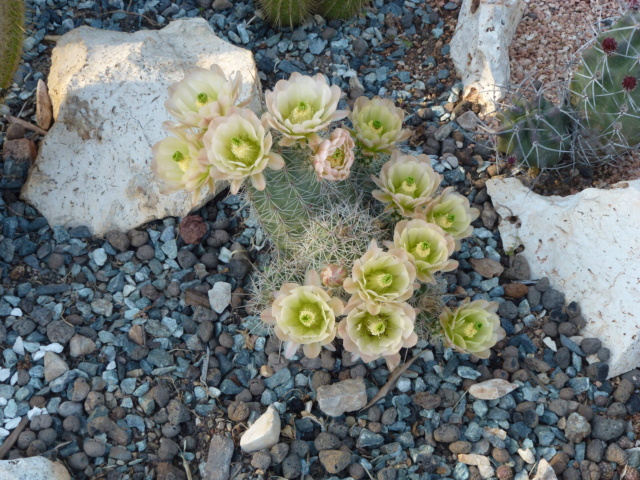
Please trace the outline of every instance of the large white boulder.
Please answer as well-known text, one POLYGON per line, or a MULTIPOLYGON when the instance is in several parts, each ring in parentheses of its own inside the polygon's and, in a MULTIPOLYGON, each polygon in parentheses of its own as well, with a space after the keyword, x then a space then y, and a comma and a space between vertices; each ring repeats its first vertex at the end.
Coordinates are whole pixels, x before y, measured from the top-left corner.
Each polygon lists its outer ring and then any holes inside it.
POLYGON ((484 106, 487 113, 493 111, 496 103, 504 96, 504 88, 509 82, 510 77, 509 60, 509 47, 526 7, 525 0, 463 0, 454 34, 450 44, 452 61, 464 84, 463 97, 469 97, 484 106))
POLYGON ((553 287, 565 293, 567 299, 577 301, 587 322, 581 335, 599 338, 611 352, 609 378, 617 376, 640 366, 640 302, 640 257, 637 252, 640 240, 640 180, 621 183, 609 190, 589 189, 568 197, 543 197, 532 192, 515 178, 488 180, 487 187, 495 208, 502 218, 499 228, 505 252, 524 245, 523 255, 530 265, 532 278, 548 277, 553 287))
POLYGON ((0 460, 0 480, 71 480, 71 477, 65 467, 60 463, 51 461, 43 457, 31 457, 12 460, 0 460))
POLYGON ((241 99, 251 98, 250 108, 260 111, 260 84, 252 53, 221 40, 204 19, 176 20, 160 31, 139 31, 133 34, 101 30, 83 26, 62 36, 53 51, 48 86, 56 122, 45 137, 35 164, 22 191, 22 198, 39 209, 51 225, 75 226, 86 225, 94 235, 102 236, 110 230, 126 231, 148 221, 169 216, 184 216, 210 199, 211 195, 198 199, 194 195, 181 192, 167 195, 160 192, 160 185, 150 169, 152 146, 166 136, 161 123, 171 119, 164 106, 169 85, 182 79, 186 71, 194 67, 208 68, 217 63, 228 76, 240 71, 243 79, 241 99))

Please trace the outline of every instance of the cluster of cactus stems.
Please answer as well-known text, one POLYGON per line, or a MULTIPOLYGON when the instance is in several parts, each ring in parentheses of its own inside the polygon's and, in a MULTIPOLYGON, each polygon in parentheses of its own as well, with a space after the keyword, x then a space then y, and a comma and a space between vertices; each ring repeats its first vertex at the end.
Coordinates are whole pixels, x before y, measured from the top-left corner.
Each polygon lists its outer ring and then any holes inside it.
POLYGON ((25 19, 25 9, 24 0, 2 0, 0 3, 0 89, 6 89, 10 86, 14 75, 18 67, 22 50, 25 19))
POLYGON ((404 112, 387 99, 360 97, 351 111, 337 109, 343 94, 337 86, 330 86, 322 73, 312 77, 294 73, 289 80, 280 80, 265 96, 266 111, 260 116, 239 104, 240 76, 231 81, 217 65, 208 70, 192 69, 181 82, 170 86, 166 107, 178 122, 164 124, 171 135, 155 144, 152 168, 170 190, 200 191, 214 188, 214 181, 229 181, 233 194, 243 191, 251 213, 273 245, 269 267, 254 276, 254 292, 248 304, 284 343, 284 354, 290 359, 301 346, 306 356, 316 357, 322 348, 334 349, 334 338, 341 338, 344 349, 368 362, 384 358, 390 370, 400 363, 400 349, 416 346, 419 334, 442 333, 448 346, 483 356, 502 335, 494 303, 462 305, 464 311, 444 309, 438 323, 436 310, 442 307, 442 293, 437 274, 455 269, 458 262, 450 258, 463 239, 471 235, 478 210, 470 207, 469 201, 450 187, 440 191, 441 176, 434 171, 426 155, 402 154, 396 145, 409 138, 409 131, 403 128, 404 112), (351 128, 336 123, 348 118, 351 128))
POLYGON ((521 95, 514 99, 511 106, 503 108, 498 112, 497 117, 501 124, 497 132, 497 150, 525 166, 543 169, 556 166, 565 156, 576 162, 582 162, 591 164, 608 162, 640 146, 640 130, 637 125, 640 118, 640 87, 640 11, 631 8, 625 12, 613 26, 582 48, 568 87, 564 90, 561 105, 554 105, 539 92, 529 96, 521 95))
POLYGON ((314 14, 318 14, 330 20, 337 19, 348 19, 361 13, 371 0, 259 0, 258 3, 267 20, 273 25, 277 27, 294 27, 303 23, 314 14))

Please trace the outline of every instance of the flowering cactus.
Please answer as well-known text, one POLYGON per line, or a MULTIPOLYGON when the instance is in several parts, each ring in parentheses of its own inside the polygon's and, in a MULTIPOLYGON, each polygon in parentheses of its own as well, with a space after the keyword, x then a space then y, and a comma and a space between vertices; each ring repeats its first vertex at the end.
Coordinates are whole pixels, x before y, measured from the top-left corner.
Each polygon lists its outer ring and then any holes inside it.
POLYGON ((171 115, 186 125, 206 128, 212 119, 223 115, 234 105, 238 98, 241 86, 241 76, 239 71, 233 80, 229 81, 220 66, 214 65, 209 70, 202 68, 196 68, 189 71, 183 80, 174 84, 169 87, 169 99, 165 102, 165 106, 171 115))
POLYGON ((296 143, 315 145, 323 141, 317 132, 326 129, 331 122, 343 119, 347 116, 347 111, 337 110, 337 106, 340 99, 341 91, 338 86, 329 86, 324 75, 318 73, 315 77, 306 76, 294 72, 288 80, 281 80, 277 82, 273 91, 267 91, 265 97, 268 112, 266 116, 270 127, 284 134, 279 144, 286 146, 290 146, 296 143))
POLYGON ((414 283, 416 275, 416 270, 409 258, 407 252, 401 249, 394 249, 384 252, 374 240, 367 251, 360 259, 355 261, 352 271, 352 277, 344 280, 343 287, 346 292, 356 296, 365 302, 370 313, 374 315, 380 312, 380 303, 389 302, 403 302, 410 298, 415 288, 414 283))
POLYGON ((325 139, 315 147, 314 155, 312 161, 315 170, 319 178, 331 181, 338 181, 347 179, 350 174, 350 169, 355 159, 353 149, 355 145, 353 140, 349 132, 340 128, 336 128, 331 134, 329 139, 325 139))
POLYGON ((426 283, 435 283, 434 273, 439 272, 447 272, 456 269, 459 262, 449 259, 454 250, 455 244, 454 239, 448 235, 438 226, 423 220, 404 220, 398 223, 395 228, 393 242, 390 247, 406 250, 415 265, 417 279, 426 283))
POLYGON ((272 144, 272 137, 270 133, 266 133, 266 125, 251 110, 233 108, 223 117, 219 117, 212 120, 207 131, 203 136, 204 146, 203 158, 211 165, 211 176, 217 180, 229 180, 231 184, 231 190, 233 194, 237 193, 244 180, 249 177, 255 189, 262 191, 265 187, 265 179, 262 172, 267 167, 276 170, 284 168, 284 161, 280 155, 270 151, 272 144))
POLYGON ((461 239, 469 237, 473 232, 472 222, 479 217, 479 210, 475 208, 471 208, 468 199, 455 191, 454 187, 446 187, 439 196, 427 205, 424 212, 418 212, 414 218, 426 218, 427 221, 437 225, 456 240, 456 248, 459 248, 461 239))
POLYGON ((409 138, 411 132, 402 129, 404 114, 403 110, 397 107, 391 100, 375 97, 371 100, 363 96, 355 101, 354 108, 350 116, 353 126, 353 134, 364 155, 385 154, 391 154, 395 144, 403 141, 409 138))
POLYGON ((314 358, 318 356, 323 346, 333 350, 331 343, 335 338, 337 329, 336 318, 342 314, 344 307, 343 302, 336 297, 331 297, 326 291, 321 288, 320 277, 315 271, 310 271, 306 274, 304 287, 293 283, 287 283, 282 286, 276 297, 271 308, 264 311, 261 316, 262 320, 269 325, 273 325, 276 336, 285 343, 285 357, 290 358, 295 354, 298 348, 302 345, 305 356, 309 358, 314 358))
POLYGON ((472 354, 479 358, 488 358, 492 347, 506 336, 504 329, 500 326, 500 319, 496 313, 499 306, 497 302, 490 302, 483 300, 479 300, 472 302, 467 298, 460 306, 453 311, 446 306, 439 318, 444 335, 446 345, 455 349, 460 352, 472 354))
POLYGON ((184 190, 199 193, 203 186, 208 186, 213 191, 213 182, 209 174, 209 167, 198 159, 199 152, 203 145, 196 135, 187 128, 182 128, 166 122, 164 126, 172 135, 155 144, 152 150, 153 156, 151 167, 156 176, 164 182, 164 191, 169 192, 184 190))
POLYGON ((414 326, 416 315, 416 310, 406 303, 388 303, 381 305, 378 314, 370 313, 366 304, 356 297, 352 297, 345 310, 347 317, 340 321, 338 325, 338 336, 342 339, 345 350, 351 352, 355 359, 362 358, 366 363, 384 357, 390 370, 396 369, 400 361, 399 352, 401 348, 410 348, 417 343, 418 338, 414 330, 414 326))
POLYGON ((442 176, 436 173, 431 167, 429 158, 425 155, 414 156, 410 155, 404 155, 396 151, 388 162, 383 165, 378 178, 372 178, 380 190, 375 190, 371 193, 376 199, 388 205, 387 209, 393 209, 405 217, 411 217, 419 207, 427 204, 436 192, 442 180, 442 176))

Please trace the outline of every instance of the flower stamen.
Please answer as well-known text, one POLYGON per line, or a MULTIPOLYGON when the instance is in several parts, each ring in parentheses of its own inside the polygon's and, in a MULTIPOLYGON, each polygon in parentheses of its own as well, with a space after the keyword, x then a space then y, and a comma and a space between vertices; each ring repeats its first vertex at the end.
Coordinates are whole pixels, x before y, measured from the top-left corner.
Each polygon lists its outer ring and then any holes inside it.
POLYGON ((378 120, 374 120, 367 123, 367 124, 376 134, 380 136, 384 133, 384 125, 378 120))
POLYGON ((431 246, 429 242, 427 241, 422 241, 417 244, 415 248, 415 254, 417 254, 420 258, 424 258, 428 257, 431 252, 431 246))
POLYGON ((177 151, 173 153, 172 159, 179 165, 180 169, 184 172, 186 172, 190 163, 190 159, 189 156, 185 156, 181 151, 177 151))
POLYGON ((315 113, 314 109, 305 101, 301 101, 291 112, 288 118, 292 123, 297 124, 312 119, 315 113))
POLYGON ((393 281, 393 275, 389 273, 381 273, 383 274, 379 274, 374 277, 374 281, 373 283, 377 286, 382 288, 386 288, 392 285, 393 281))
POLYGON ((417 187, 415 180, 415 178, 411 176, 408 176, 402 183, 400 188, 401 192, 406 194, 411 195, 416 191, 417 187))
POLYGON ((387 321, 379 317, 375 317, 370 319, 367 323, 367 330, 370 335, 378 337, 385 333, 387 326, 387 321))
POLYGON ((236 159, 245 163, 250 163, 254 161, 257 153, 259 149, 255 142, 241 137, 233 137, 231 140, 231 144, 230 148, 231 152, 236 159))
POLYGON ((307 327, 311 327, 317 325, 317 317, 316 313, 308 309, 304 309, 299 312, 299 319, 300 323, 307 327))
POLYGON ((435 217, 435 223, 440 227, 444 229, 448 229, 448 228, 452 227, 453 224, 455 220, 455 215, 451 213, 447 214, 443 214, 437 215, 435 217))
POLYGON ((196 96, 196 107, 200 108, 214 100, 211 96, 206 93, 202 92, 196 96))

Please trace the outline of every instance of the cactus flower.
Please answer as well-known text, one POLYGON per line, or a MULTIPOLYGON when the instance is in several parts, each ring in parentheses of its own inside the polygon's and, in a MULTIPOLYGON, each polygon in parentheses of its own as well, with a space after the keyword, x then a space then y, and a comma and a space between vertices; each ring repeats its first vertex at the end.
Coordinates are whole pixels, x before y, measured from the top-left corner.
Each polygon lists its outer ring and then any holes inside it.
POLYGON ((484 300, 479 300, 472 302, 467 298, 460 306, 453 311, 446 306, 439 318, 444 335, 446 345, 460 352, 472 354, 479 358, 488 358, 492 347, 507 335, 501 326, 499 317, 496 313, 500 304, 496 302, 491 302, 484 300))
POLYGON ((315 170, 319 178, 331 181, 338 181, 347 179, 350 174, 350 169, 355 159, 353 149, 355 145, 353 140, 349 132, 341 128, 337 128, 331 133, 330 138, 324 140, 314 148, 314 154, 312 161, 315 170))
POLYGON ((348 111, 336 110, 342 92, 338 86, 329 86, 324 75, 318 74, 313 77, 294 72, 288 80, 279 80, 276 84, 274 90, 266 92, 265 99, 268 112, 267 117, 270 127, 282 133, 283 137, 279 143, 284 146, 290 146, 296 143, 307 143, 314 145, 322 141, 317 132, 325 130, 331 122, 343 119, 347 116, 348 111))
POLYGON ((229 180, 231 184, 231 190, 233 194, 237 193, 242 183, 246 178, 250 178, 253 185, 257 190, 263 190, 265 186, 265 179, 262 171, 268 167, 274 170, 278 170, 284 167, 284 160, 280 155, 270 151, 272 144, 272 136, 267 131, 264 118, 262 121, 251 111, 247 109, 231 108, 225 116, 214 118, 203 138, 204 143, 203 160, 211 165, 211 176, 217 180, 229 180))
POLYGON ((269 325, 273 325, 276 336, 285 343, 284 355, 289 359, 294 356, 298 348, 302 345, 305 356, 309 358, 314 358, 318 356, 323 346, 333 350, 331 343, 334 339, 337 331, 336 318, 342 314, 344 307, 343 301, 336 297, 331 297, 321 286, 319 275, 314 271, 308 271, 305 277, 305 286, 292 283, 283 284, 271 307, 263 312, 261 316, 262 320, 269 325))
POLYGON ((378 178, 372 178, 380 190, 373 190, 372 195, 383 203, 388 204, 387 208, 396 210, 402 215, 406 217, 412 216, 420 206, 426 205, 437 191, 442 180, 442 176, 436 173, 431 167, 429 158, 425 155, 412 156, 394 152, 390 160, 383 165, 378 178))
POLYGON ((330 288, 336 288, 342 286, 344 281, 348 274, 346 269, 342 266, 334 264, 329 264, 320 271, 320 277, 323 285, 330 288))
POLYGON ((455 269, 458 265, 457 261, 449 259, 455 248, 455 241, 438 226, 416 218, 415 220, 403 220, 395 226, 393 241, 390 247, 404 249, 408 253, 415 266, 418 280, 428 283, 435 283, 434 273, 439 272, 447 272, 455 269))
POLYGON ((202 144, 197 135, 188 128, 175 126, 166 121, 165 127, 172 135, 156 143, 152 149, 153 157, 151 167, 156 176, 162 180, 164 184, 163 192, 171 192, 181 190, 186 190, 192 192, 197 192, 203 187, 208 185, 213 192, 213 182, 209 174, 209 167, 198 159, 202 144))
POLYGON ((347 293, 357 296, 366 303, 370 313, 376 315, 380 310, 380 303, 391 302, 403 302, 410 298, 413 293, 415 286, 416 269, 409 258, 407 252, 401 249, 393 249, 386 252, 379 247, 374 239, 365 254, 359 259, 354 262, 351 278, 344 279, 343 288, 347 293))
POLYGON ((414 216, 417 218, 426 218, 426 220, 439 226, 456 240, 456 247, 459 248, 460 240, 470 236, 474 230, 470 223, 479 217, 479 210, 475 208, 471 208, 468 199, 462 195, 454 191, 454 187, 449 187, 444 189, 440 195, 426 206, 425 211, 414 216))
POLYGON ((364 155, 385 154, 392 154, 394 145, 409 138, 411 132, 402 129, 404 114, 403 110, 397 107, 391 100, 378 97, 372 99, 362 96, 355 101, 354 108, 350 116, 353 126, 353 133, 364 155))
POLYGON ((384 357, 391 372, 400 362, 399 352, 401 348, 410 348, 417 343, 418 338, 414 330, 414 326, 416 315, 416 310, 406 303, 388 303, 381 305, 379 312, 375 315, 369 312, 366 304, 356 297, 352 297, 345 310, 348 316, 338 323, 338 337, 343 339, 343 348, 353 354, 354 359, 362 358, 366 363, 384 357))
POLYGON ((228 110, 234 105, 238 98, 241 86, 241 76, 238 72, 233 80, 229 81, 219 65, 213 65, 209 70, 202 68, 194 68, 187 73, 183 80, 174 84, 169 87, 169 99, 165 102, 165 106, 171 115, 185 124, 202 128, 206 128, 211 120, 216 117, 225 115, 228 110))

